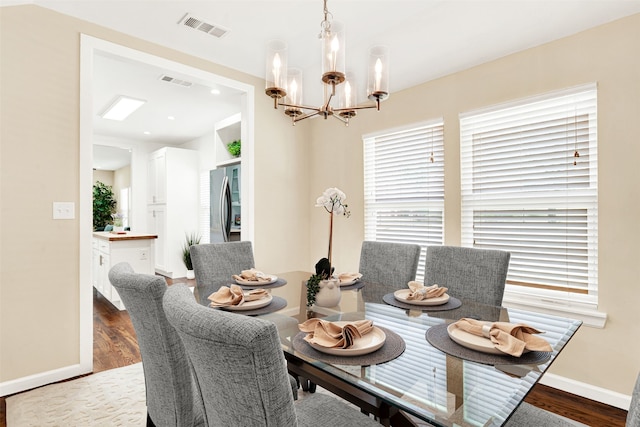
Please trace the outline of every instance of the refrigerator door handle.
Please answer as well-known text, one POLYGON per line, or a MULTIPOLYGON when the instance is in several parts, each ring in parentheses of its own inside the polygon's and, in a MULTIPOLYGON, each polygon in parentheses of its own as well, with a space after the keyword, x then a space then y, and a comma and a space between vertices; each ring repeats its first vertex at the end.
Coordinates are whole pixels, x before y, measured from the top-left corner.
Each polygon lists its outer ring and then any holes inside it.
POLYGON ((225 242, 229 241, 231 225, 231 212, 232 208, 231 201, 231 192, 228 177, 224 176, 222 183, 222 187, 220 195, 220 223, 223 228, 223 238, 225 242))

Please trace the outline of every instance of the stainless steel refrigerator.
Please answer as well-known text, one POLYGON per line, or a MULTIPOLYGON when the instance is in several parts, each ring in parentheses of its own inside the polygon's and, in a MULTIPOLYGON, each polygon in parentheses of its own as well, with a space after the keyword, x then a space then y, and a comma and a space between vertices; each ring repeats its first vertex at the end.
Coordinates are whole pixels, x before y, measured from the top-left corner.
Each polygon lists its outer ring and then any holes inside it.
POLYGON ((210 242, 212 243, 239 240, 241 228, 241 220, 240 175, 241 167, 240 164, 226 167, 220 167, 210 171, 210 242))

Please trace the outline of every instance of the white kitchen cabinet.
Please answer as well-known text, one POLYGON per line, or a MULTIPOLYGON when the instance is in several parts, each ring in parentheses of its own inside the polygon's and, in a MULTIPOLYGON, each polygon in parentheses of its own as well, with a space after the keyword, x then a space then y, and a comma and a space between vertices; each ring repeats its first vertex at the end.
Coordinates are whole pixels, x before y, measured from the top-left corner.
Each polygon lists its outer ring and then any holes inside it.
POLYGON ((147 204, 159 204, 166 203, 166 182, 167 178, 166 163, 166 149, 161 149, 150 154, 150 158, 148 164, 148 181, 147 204))
POLYGON ((157 204, 155 205, 149 205, 148 210, 148 218, 147 222, 149 226, 149 232, 158 235, 159 237, 155 243, 155 264, 154 268, 161 272, 168 270, 167 266, 165 242, 166 240, 166 205, 162 204, 157 204))
POLYGON ((136 233, 116 234, 105 232, 93 232, 92 252, 93 263, 92 280, 93 286, 108 300, 120 310, 126 309, 117 291, 111 284, 108 277, 108 273, 112 266, 122 262, 128 262, 136 273, 154 274, 154 242, 157 235, 136 233))
POLYGON ((182 248, 185 241, 185 235, 197 232, 198 228, 199 193, 198 166, 198 151, 169 147, 165 147, 150 154, 149 165, 149 184, 147 201, 151 201, 147 207, 148 230, 158 236, 155 248, 155 272, 171 278, 186 277, 186 268, 182 259, 182 248))

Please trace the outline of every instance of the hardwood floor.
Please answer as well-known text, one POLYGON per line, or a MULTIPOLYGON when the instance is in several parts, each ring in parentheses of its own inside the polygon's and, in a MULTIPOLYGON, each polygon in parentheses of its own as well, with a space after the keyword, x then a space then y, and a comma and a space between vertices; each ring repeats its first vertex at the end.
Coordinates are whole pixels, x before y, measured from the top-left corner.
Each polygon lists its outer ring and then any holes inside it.
MULTIPOLYGON (((118 310, 94 290, 94 373, 140 362, 141 358, 134 330, 127 312, 118 310)), ((626 418, 626 411, 542 385, 538 384, 526 398, 527 402, 541 408, 594 427, 624 427, 626 418)), ((5 397, 0 397, 0 426, 6 426, 6 412, 5 397)))
POLYGON ((95 373, 140 362, 141 358, 134 329, 127 311, 120 311, 94 289, 94 314, 93 333, 94 337, 93 348, 93 372, 95 373))

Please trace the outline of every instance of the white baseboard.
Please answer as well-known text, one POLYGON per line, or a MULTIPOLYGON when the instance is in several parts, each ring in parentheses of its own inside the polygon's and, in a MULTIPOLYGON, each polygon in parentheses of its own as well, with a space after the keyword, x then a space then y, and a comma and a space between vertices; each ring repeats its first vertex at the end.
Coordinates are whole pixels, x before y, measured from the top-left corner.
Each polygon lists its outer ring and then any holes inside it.
POLYGON ((32 389, 38 387, 86 374, 91 373, 91 368, 84 368, 79 364, 65 367, 12 380, 7 381, 0 383, 0 396, 6 396, 32 389))
POLYGON ((616 392, 606 389, 553 374, 547 373, 541 378, 540 383, 563 391, 612 406, 625 410, 628 410, 631 403, 631 396, 616 392))

